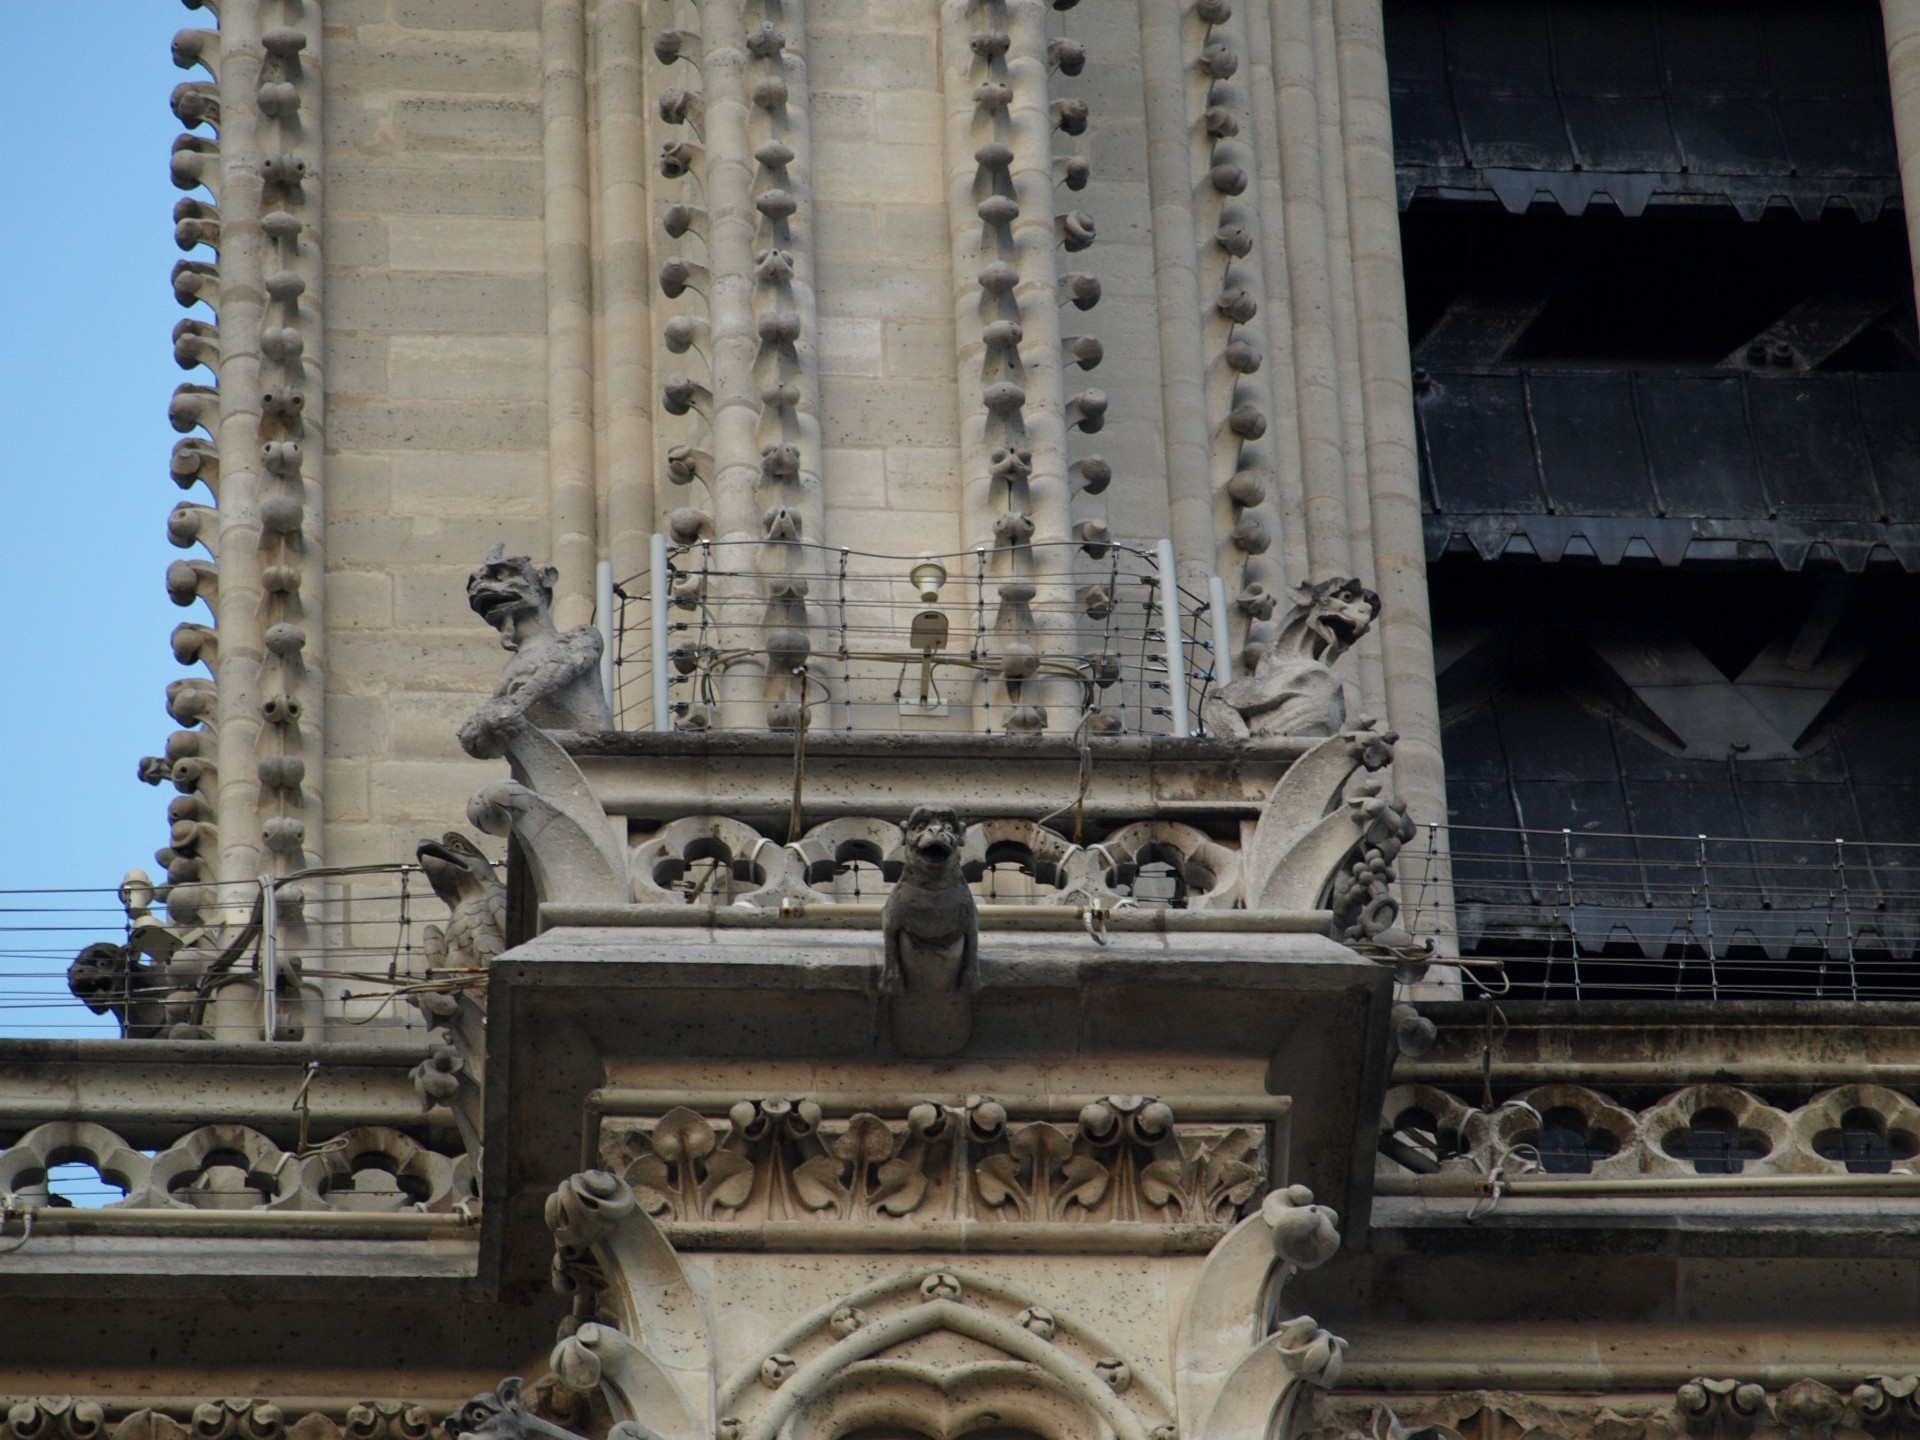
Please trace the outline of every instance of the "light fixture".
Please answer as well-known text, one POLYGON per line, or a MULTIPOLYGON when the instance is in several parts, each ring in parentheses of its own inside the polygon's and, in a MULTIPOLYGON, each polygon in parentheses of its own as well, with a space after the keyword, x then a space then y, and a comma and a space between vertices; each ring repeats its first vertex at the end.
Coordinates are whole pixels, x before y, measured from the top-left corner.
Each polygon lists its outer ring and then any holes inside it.
POLYGON ((948 578, 946 568, 935 560, 929 558, 916 565, 910 573, 910 580, 917 590, 923 603, 930 605, 936 602, 941 588, 948 578))

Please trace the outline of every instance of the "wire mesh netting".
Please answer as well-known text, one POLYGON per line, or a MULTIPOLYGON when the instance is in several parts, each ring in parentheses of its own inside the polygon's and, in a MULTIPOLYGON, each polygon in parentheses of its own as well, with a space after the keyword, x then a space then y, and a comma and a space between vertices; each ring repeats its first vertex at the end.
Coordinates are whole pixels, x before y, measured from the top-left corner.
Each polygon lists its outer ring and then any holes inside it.
POLYGON ((1404 873, 1409 925, 1419 935, 1450 933, 1463 955, 1503 960, 1499 983, 1519 997, 1561 999, 1719 999, 1908 1000, 1920 996, 1920 846, 1818 838, 1791 839, 1456 826, 1430 828, 1424 853, 1438 842, 1452 881, 1452 916, 1443 905, 1438 866, 1404 873))
MULTIPOLYGON (((1469 991, 1556 1000, 1663 999, 1855 1001, 1920 1000, 1920 846, 1836 839, 1792 839, 1429 825, 1400 856, 1404 922, 1416 937, 1449 940, 1474 964, 1465 974, 1469 991)), ((123 908, 113 888, 0 891, 0 1035, 36 1037, 158 1034, 170 1023, 200 1024, 221 1038, 257 1038, 262 1032, 259 939, 239 945, 222 967, 208 964, 219 944, 185 934, 198 956, 175 956, 156 921, 123 908), (96 942, 109 951, 74 994, 68 967, 96 942)), ((414 865, 394 865, 332 879, 310 892, 280 947, 279 1032, 362 1040, 420 1038, 430 1027, 407 996, 479 982, 448 959, 428 928, 446 923, 446 910, 414 865)), ((1031 899, 1051 887, 1032 861, 990 855, 975 885, 984 903, 1031 899)), ((809 880, 849 899, 881 898, 889 887, 876 856, 836 865, 809 880)), ((733 867, 718 861, 679 880, 695 899, 709 886, 747 885, 733 867)), ((1160 878, 1141 867, 1142 904, 1160 878)))
POLYGON ((1199 733, 1200 704, 1216 676, 1214 625, 1207 598, 1177 585, 1169 598, 1153 550, 1129 543, 1031 545, 1033 582, 1007 573, 1004 554, 986 547, 945 554, 890 555, 795 543, 782 546, 777 578, 761 568, 771 547, 760 541, 705 541, 668 548, 664 573, 631 576, 616 585, 614 712, 617 729, 656 729, 655 692, 663 688, 669 729, 767 729, 765 704, 727 705, 728 690, 758 696, 778 664, 768 638, 796 627, 797 605, 804 605, 806 703, 810 730, 999 733, 1022 698, 1006 682, 1022 682, 1020 646, 1035 651, 1024 687, 1057 715, 1114 734, 1199 733), (652 602, 656 582, 668 596, 665 652, 657 655, 652 602), (793 602, 768 600, 771 587, 793 593, 796 578, 802 594, 793 602))
MULTIPOLYGON (((111 1038, 126 1033, 155 1038, 177 1023, 198 1026, 221 1038, 260 1038, 262 947, 258 933, 235 945, 212 933, 164 925, 141 909, 122 905, 117 887, 0 891, 0 1035, 28 1038, 111 1038)), ((406 996, 421 987, 459 983, 442 964, 427 927, 446 924, 447 912, 414 865, 390 865, 303 885, 299 905, 281 902, 296 917, 282 929, 275 957, 281 976, 274 1010, 281 1037, 386 1040, 420 1037, 430 1027, 406 996)), ((235 911, 243 915, 259 894, 256 881, 234 885, 235 911)))

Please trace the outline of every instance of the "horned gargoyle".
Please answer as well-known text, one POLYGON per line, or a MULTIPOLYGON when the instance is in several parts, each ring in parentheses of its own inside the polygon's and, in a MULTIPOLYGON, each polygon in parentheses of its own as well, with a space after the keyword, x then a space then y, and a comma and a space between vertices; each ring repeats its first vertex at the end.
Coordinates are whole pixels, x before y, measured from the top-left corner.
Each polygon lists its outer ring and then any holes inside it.
POLYGON ((506 557, 503 545, 495 544, 485 563, 470 574, 467 589, 470 607, 501 633, 503 647, 514 654, 502 672, 493 697, 479 708, 459 730, 461 748, 477 758, 497 758, 506 753, 510 730, 523 723, 539 729, 608 730, 613 720, 598 674, 604 644, 598 631, 587 625, 562 633, 553 625, 550 608, 557 571, 550 567, 535 567, 528 556, 506 557))
POLYGON ((1293 593, 1295 608, 1288 614, 1251 675, 1224 686, 1202 703, 1202 716, 1208 735, 1225 738, 1257 736, 1325 737, 1341 732, 1347 719, 1341 681, 1331 668, 1334 662, 1368 630, 1380 611, 1379 598, 1356 580, 1338 577, 1313 585, 1300 585, 1293 593))

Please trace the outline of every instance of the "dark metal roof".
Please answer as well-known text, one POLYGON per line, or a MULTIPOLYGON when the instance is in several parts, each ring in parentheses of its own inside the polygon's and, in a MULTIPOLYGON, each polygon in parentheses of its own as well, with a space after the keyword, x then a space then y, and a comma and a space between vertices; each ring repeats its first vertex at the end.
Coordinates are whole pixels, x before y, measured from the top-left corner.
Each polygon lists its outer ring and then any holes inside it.
POLYGON ((1505 684, 1448 720, 1444 740, 1460 936, 1469 952, 1493 940, 1577 935, 1585 953, 1624 943, 1657 957, 1682 935, 1717 954, 1744 947, 1781 959, 1794 950, 1866 944, 1908 957, 1920 942, 1920 733, 1911 723, 1911 696, 1866 703, 1815 753, 1772 761, 1686 759, 1663 753, 1613 718, 1552 688, 1505 684))
POLYGON ((1610 564, 1637 557, 1675 566, 1689 560, 1768 559, 1796 571, 1812 556, 1856 570, 1878 557, 1920 572, 1920 374, 1699 372, 1503 368, 1418 372, 1415 391, 1429 557, 1465 544, 1487 560, 1515 553, 1553 562, 1574 554, 1610 564))
POLYGON ((1900 195, 1882 27, 1872 0, 1424 0, 1385 0, 1393 125, 1401 207, 1418 197, 1496 200, 1517 213, 1544 196, 1574 215, 1602 194, 1625 214, 1638 215, 1650 201, 1725 201, 1753 220, 1776 198, 1812 219, 1831 201, 1845 201, 1867 220, 1900 195))

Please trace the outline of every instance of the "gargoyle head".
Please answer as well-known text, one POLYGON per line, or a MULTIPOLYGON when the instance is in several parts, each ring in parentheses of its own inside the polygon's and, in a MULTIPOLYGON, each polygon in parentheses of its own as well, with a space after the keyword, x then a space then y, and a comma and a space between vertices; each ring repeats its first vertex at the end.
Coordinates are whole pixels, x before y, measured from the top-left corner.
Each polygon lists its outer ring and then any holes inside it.
POLYGON ((96 1014, 106 1014, 114 997, 124 998, 130 967, 130 958, 124 947, 116 943, 103 941, 88 944, 69 965, 67 980, 71 993, 96 1014))
POLYGON ((517 625, 526 620, 548 620, 557 570, 552 567, 536 567, 528 556, 505 556, 503 544, 494 545, 485 562, 471 573, 466 584, 470 608, 501 632, 504 648, 518 650, 517 625))
POLYGON ((497 887, 499 883, 492 864, 461 832, 445 832, 440 841, 424 841, 416 848, 416 858, 437 896, 451 907, 475 894, 497 887))
POLYGON ((927 869, 938 870, 955 860, 964 843, 965 827, 953 807, 942 805, 920 805, 912 811, 904 825, 904 840, 910 863, 917 861, 927 869))
POLYGON ((1291 595, 1297 608, 1285 629, 1291 629, 1294 621, 1304 620, 1303 642, 1311 657, 1329 665, 1366 633, 1380 612, 1380 598, 1356 579, 1337 577, 1315 584, 1297 586, 1291 595))

